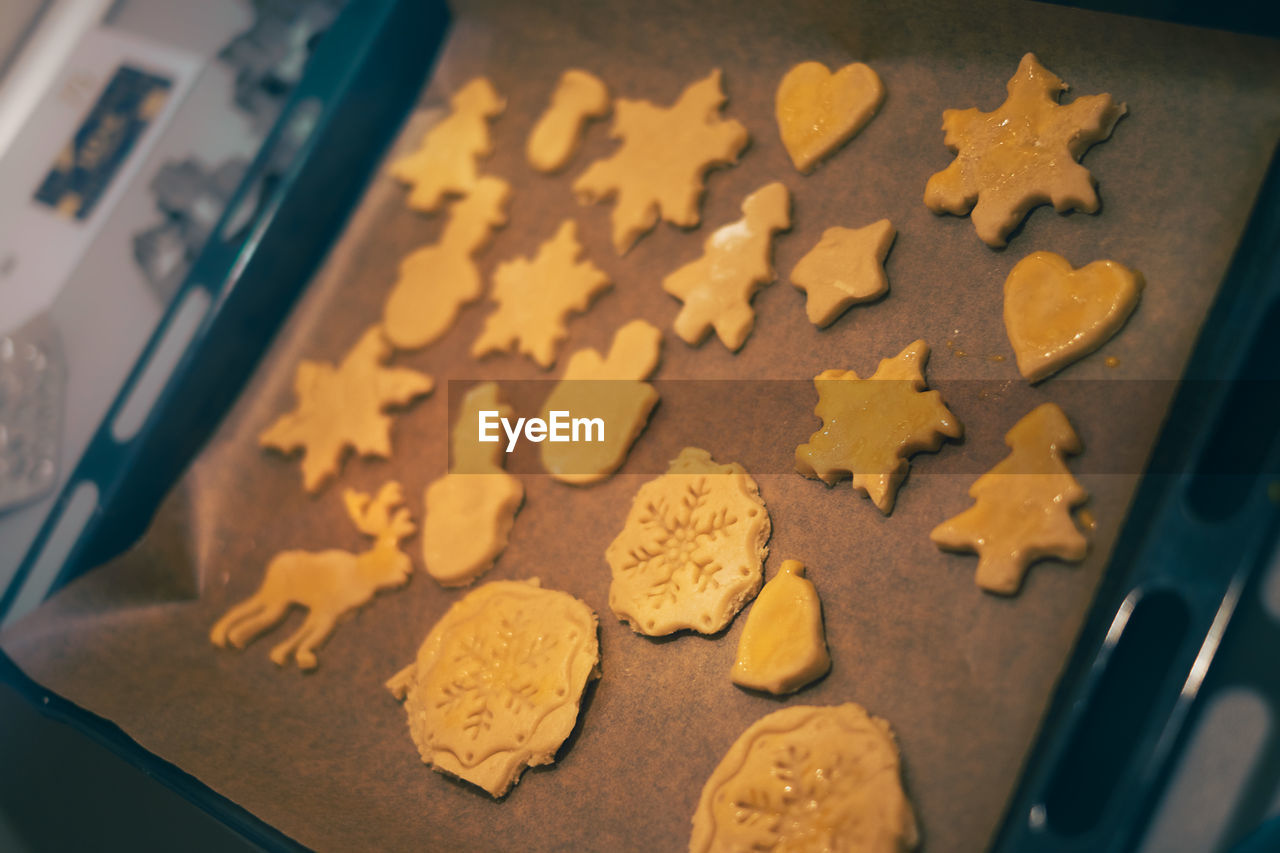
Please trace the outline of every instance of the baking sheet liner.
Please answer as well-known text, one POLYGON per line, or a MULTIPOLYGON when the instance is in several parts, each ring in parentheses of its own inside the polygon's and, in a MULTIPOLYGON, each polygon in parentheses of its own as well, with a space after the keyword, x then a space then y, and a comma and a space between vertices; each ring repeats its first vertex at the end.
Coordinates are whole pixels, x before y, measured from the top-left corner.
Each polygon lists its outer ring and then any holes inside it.
POLYGON ((479 260, 486 279, 498 260, 531 254, 565 216, 576 218, 590 258, 610 274, 616 286, 572 323, 562 356, 582 346, 605 347, 614 330, 636 316, 667 330, 660 380, 787 380, 794 389, 824 368, 854 368, 865 375, 878 360, 923 337, 935 350, 926 375, 946 399, 949 382, 986 390, 952 401, 967 436, 961 442, 915 458, 889 518, 846 486, 830 488, 780 468, 757 473, 773 522, 769 573, 785 558, 803 559, 822 598, 833 671, 818 684, 785 701, 748 694, 727 678, 743 619, 718 636, 652 640, 633 635, 608 610, 604 549, 622 525, 635 488, 653 475, 646 447, 702 416, 712 423, 691 440, 725 461, 765 447, 784 461, 818 424, 806 399, 802 411, 712 420, 689 395, 662 401, 635 450, 635 466, 588 490, 533 475, 509 547, 485 580, 535 576, 586 601, 599 615, 604 678, 588 692, 578 727, 554 767, 531 771, 500 803, 421 764, 408 736, 404 712, 381 685, 410 660, 430 627, 462 591, 444 591, 422 572, 340 626, 310 676, 271 664, 266 651, 299 624, 300 614, 238 654, 207 641, 209 625, 229 606, 253 592, 277 551, 365 547, 341 506, 346 487, 373 490, 389 477, 404 483, 410 508, 420 515, 422 488, 446 469, 448 380, 555 378, 516 356, 473 361, 466 354, 489 307, 467 307, 448 337, 395 362, 430 372, 442 384, 395 420, 391 461, 349 460, 339 479, 311 498, 302 491, 297 461, 260 451, 256 435, 292 402, 292 372, 301 357, 336 361, 376 321, 400 257, 436 238, 443 217, 420 217, 382 170, 268 355, 215 437, 160 510, 139 546, 65 589, 1 637, 6 653, 45 687, 118 725, 145 746, 304 844, 323 849, 681 849, 702 784, 736 736, 755 719, 785 704, 857 701, 894 724, 927 850, 978 850, 990 841, 1074 637, 1085 614, 1138 479, 1129 466, 1089 466, 1087 459, 1118 441, 1148 448, 1241 232, 1280 129, 1280 52, 1274 42, 1026 3, 474 3, 460 9, 444 56, 398 147, 412 149, 449 94, 475 74, 487 74, 508 100, 486 169, 515 185, 510 222, 479 260), (753 136, 740 165, 710 173, 701 228, 689 234, 663 224, 620 259, 609 246, 608 205, 580 207, 570 181, 592 160, 612 150, 605 123, 591 125, 585 147, 564 175, 539 176, 524 165, 522 146, 559 75, 568 66, 597 72, 617 95, 669 104, 687 84, 719 66, 725 72, 727 114, 745 123, 753 136), (1112 138, 1083 159, 1100 183, 1100 215, 1057 215, 1037 208, 1005 251, 993 251, 978 241, 967 218, 933 216, 921 203, 924 181, 951 160, 939 131, 941 110, 1001 103, 1006 81, 1028 49, 1073 87, 1067 96, 1108 91, 1129 104, 1112 138), (1001 438, 1015 419, 1043 400, 1059 400, 1087 446, 1077 470, 1092 495, 1092 553, 1082 565, 1038 564, 1013 600, 981 594, 972 583, 975 558, 940 554, 926 534, 935 524, 968 506, 972 477, 1005 454, 1001 438), (1032 389, 1016 375, 1001 321, 1002 284, 1012 264, 1034 250, 1054 250, 1078 265, 1105 257, 1136 267, 1148 284, 1134 317, 1104 350, 1032 389), (696 257, 711 228, 736 219, 743 196, 772 179, 793 191, 794 228, 775 242, 780 279, 756 298, 757 327, 739 354, 714 341, 694 350, 668 332, 679 305, 660 290, 662 276, 696 257), (778 80, 797 61, 872 64, 889 95, 879 115, 829 162, 807 177, 794 172, 776 135, 771 104, 778 80), (853 309, 824 332, 805 320, 802 297, 786 274, 829 225, 857 227, 887 216, 899 230, 886 266, 892 289, 886 299, 853 309), (1118 407, 1113 397, 1068 380, 1141 380, 1159 392, 1118 407))

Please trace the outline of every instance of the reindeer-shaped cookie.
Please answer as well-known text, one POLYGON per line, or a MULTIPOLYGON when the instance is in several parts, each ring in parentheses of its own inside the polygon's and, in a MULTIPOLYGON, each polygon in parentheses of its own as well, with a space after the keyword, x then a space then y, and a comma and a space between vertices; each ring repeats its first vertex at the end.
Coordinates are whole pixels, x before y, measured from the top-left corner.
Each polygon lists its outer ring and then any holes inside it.
POLYGON ((230 609, 213 627, 209 636, 216 646, 240 648, 284 619, 290 607, 296 605, 309 609, 305 622, 292 636, 272 649, 270 658, 282 667, 292 655, 301 670, 311 670, 317 666, 316 650, 327 640, 341 617, 369 602, 378 590, 398 588, 406 583, 413 568, 409 557, 400 550, 400 541, 416 530, 407 510, 400 506, 403 501, 400 484, 388 481, 371 501, 368 494, 347 490, 344 494, 347 511, 358 529, 375 540, 371 549, 359 554, 334 549, 317 552, 293 550, 280 553, 268 564, 263 584, 253 596, 230 609))

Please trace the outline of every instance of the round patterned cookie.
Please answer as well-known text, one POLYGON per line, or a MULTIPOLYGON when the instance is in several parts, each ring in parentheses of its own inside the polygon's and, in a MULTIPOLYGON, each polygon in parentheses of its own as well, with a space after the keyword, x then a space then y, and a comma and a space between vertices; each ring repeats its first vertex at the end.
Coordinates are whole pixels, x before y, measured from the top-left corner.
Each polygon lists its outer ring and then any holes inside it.
POLYGON ((635 497, 624 528, 607 549, 606 558, 612 570, 609 607, 637 633, 660 637, 686 628, 709 634, 722 630, 762 586, 762 566, 771 532, 770 519, 755 482, 738 463, 716 464, 707 451, 686 447, 662 476, 643 485, 635 497))
POLYGON ((755 722, 739 737, 704 786, 694 819, 690 851, 768 850, 779 851, 907 851, 918 846, 918 834, 913 812, 901 785, 899 752, 888 722, 872 716, 855 703, 836 706, 793 706, 772 713, 755 722))
POLYGON ((542 588, 536 579, 528 581, 498 581, 483 585, 455 603, 430 632, 419 650, 417 660, 386 683, 394 695, 405 702, 410 732, 424 763, 477 785, 497 798, 508 792, 526 767, 552 763, 556 752, 574 728, 585 683, 599 675, 596 615, 587 605, 567 593, 542 588))

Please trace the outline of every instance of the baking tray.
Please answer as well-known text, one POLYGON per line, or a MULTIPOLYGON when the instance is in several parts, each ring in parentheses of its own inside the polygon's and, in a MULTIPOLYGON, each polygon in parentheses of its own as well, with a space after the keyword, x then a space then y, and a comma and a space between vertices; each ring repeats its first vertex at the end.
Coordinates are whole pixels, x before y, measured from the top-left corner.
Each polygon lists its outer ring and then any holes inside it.
MULTIPOLYGON (((444 379, 496 378, 519 389, 546 376, 516 358, 471 362, 464 353, 486 309, 473 306, 441 344, 397 360, 434 374, 443 388, 396 420, 394 462, 349 462, 339 482, 313 500, 300 491, 296 464, 260 453, 255 434, 290 403, 293 366, 301 356, 335 360, 377 315, 400 256, 433 238, 440 221, 408 214, 400 187, 378 178, 222 425, 134 550, 72 583, 2 637, 6 653, 42 687, 121 725, 120 732, 301 844, 330 847, 448 846, 667 849, 683 846, 697 789, 738 732, 779 703, 735 689, 725 676, 742 620, 718 637, 645 641, 609 617, 602 555, 639 483, 655 475, 698 410, 676 384, 736 380, 749 396, 767 385, 789 406, 775 418, 738 416, 753 428, 690 435, 722 459, 749 455, 775 523, 770 570, 784 557, 805 558, 824 599, 834 672, 790 702, 858 701, 895 724, 929 850, 1038 844, 1059 824, 1042 820, 1029 838, 1015 835, 1041 797, 1036 768, 1054 766, 1052 747, 1032 747, 1044 713, 1090 685, 1095 621, 1110 625, 1127 573, 1112 569, 1098 587, 1151 445, 1251 212, 1279 127, 1272 43, 1033 5, 908 4, 889 12, 855 4, 742 10, 717 3, 670 3, 631 17, 623 6, 529 8, 479 4, 462 9, 424 103, 399 144, 410 149, 451 91, 483 72, 511 99, 488 169, 517 183, 510 224, 481 259, 486 277, 497 261, 532 251, 564 215, 576 218, 590 255, 617 283, 573 329, 566 349, 604 345, 614 327, 638 314, 667 329, 676 307, 656 286, 662 275, 697 256, 708 229, 736 218, 740 198, 771 178, 785 181, 795 196, 795 228, 777 243, 776 264, 783 277, 828 224, 859 225, 888 214, 901 234, 889 260, 891 295, 818 334, 804 321, 800 295, 780 282, 757 296, 758 329, 736 357, 711 342, 693 351, 669 335, 660 373, 666 396, 622 475, 586 491, 526 476, 529 499, 492 579, 535 575, 586 600, 601 616, 605 679, 590 693, 578 728, 554 769, 533 772, 500 804, 431 773, 416 760, 399 709, 381 688, 456 596, 421 577, 340 628, 314 677, 274 670, 261 640, 240 656, 208 648, 203 627, 257 584, 263 564, 282 547, 357 547, 342 518, 336 490, 401 477, 416 511, 422 486, 444 471, 448 407, 444 379), (711 174, 699 232, 661 227, 620 260, 607 245, 607 208, 578 209, 567 189, 573 173, 611 147, 598 125, 566 178, 536 178, 522 164, 523 139, 561 69, 573 64, 598 70, 618 94, 666 102, 712 67, 724 67, 730 115, 747 123, 754 141, 739 167, 711 174), (1084 159, 1101 183, 1105 209, 1098 218, 1034 212, 1006 253, 985 249, 965 219, 933 218, 918 201, 925 177, 948 162, 936 121, 946 106, 995 106, 1019 56, 1030 47, 1078 93, 1110 91, 1132 108, 1113 138, 1084 159), (1072 465, 1093 495, 1093 553, 1081 567, 1038 566, 1017 600, 984 597, 971 586, 972 560, 938 554, 923 533, 967 504, 967 484, 1004 454, 1000 438, 1015 418, 1046 398, 1062 403, 1090 449, 1072 465), (794 476, 785 460, 814 427, 810 377, 824 367, 870 368, 917 336, 935 345, 929 376, 968 426, 965 443, 917 460, 893 516, 881 519, 863 498, 794 476), (1130 325, 1106 348, 1120 369, 1093 357, 1033 390, 1004 362, 998 286, 1017 258, 1050 247, 1078 263, 1109 255, 1145 271, 1149 287, 1130 325), (811 57, 836 65, 861 58, 880 70, 891 95, 881 113, 848 148, 808 179, 791 172, 771 124, 772 88, 789 65, 811 57), (1056 701, 1053 690, 1077 636, 1083 638, 1056 701)), ((1074 721, 1055 710, 1045 736, 1070 737, 1074 721)))

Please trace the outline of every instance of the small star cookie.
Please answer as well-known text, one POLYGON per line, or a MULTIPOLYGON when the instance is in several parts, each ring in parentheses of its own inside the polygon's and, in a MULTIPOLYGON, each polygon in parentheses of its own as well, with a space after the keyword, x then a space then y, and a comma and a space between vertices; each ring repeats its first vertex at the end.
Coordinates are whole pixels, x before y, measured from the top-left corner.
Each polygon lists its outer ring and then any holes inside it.
POLYGON ((708 635, 723 629, 760 588, 771 523, 756 483, 739 464, 716 464, 707 451, 685 447, 665 475, 643 485, 635 497, 624 528, 608 547, 605 557, 611 568, 610 608, 637 633, 658 637, 688 628, 708 635))
POLYGON ((801 476, 822 480, 830 486, 850 474, 854 490, 866 494, 885 516, 892 512, 897 490, 909 471, 908 457, 920 451, 937 451, 945 438, 959 439, 964 432, 961 423, 945 405, 938 391, 927 391, 922 371, 930 353, 927 343, 918 339, 892 359, 883 359, 870 379, 860 379, 853 370, 825 370, 814 379, 820 400, 814 410, 824 425, 796 449, 796 467, 801 476))
POLYGON ((984 113, 975 108, 943 112, 945 143, 957 156, 950 166, 929 178, 923 201, 934 213, 969 214, 979 238, 992 247, 1004 247, 1008 236, 1034 207, 1050 202, 1059 213, 1075 210, 1093 214, 1100 208, 1092 174, 1077 162, 1091 146, 1106 139, 1127 108, 1107 94, 1082 96, 1063 106, 1057 102, 1067 85, 1040 64, 1033 53, 1027 53, 1007 86, 1008 97, 994 112, 984 113))
POLYGON ((685 89, 672 107, 663 108, 646 101, 618 99, 611 135, 623 142, 615 153, 590 165, 574 182, 573 190, 584 204, 611 198, 616 199, 612 217, 614 246, 621 256, 661 218, 684 229, 698 226, 705 173, 712 168, 734 164, 750 139, 747 130, 739 121, 722 119, 720 113, 726 99, 721 87, 721 70, 717 69, 685 89))
POLYGON ((806 312, 809 320, 819 328, 828 326, 853 304, 875 300, 886 293, 889 287, 883 264, 896 236, 896 231, 888 219, 883 219, 859 229, 833 227, 825 230, 818 244, 797 263, 790 276, 791 283, 798 289, 807 293, 806 312))

